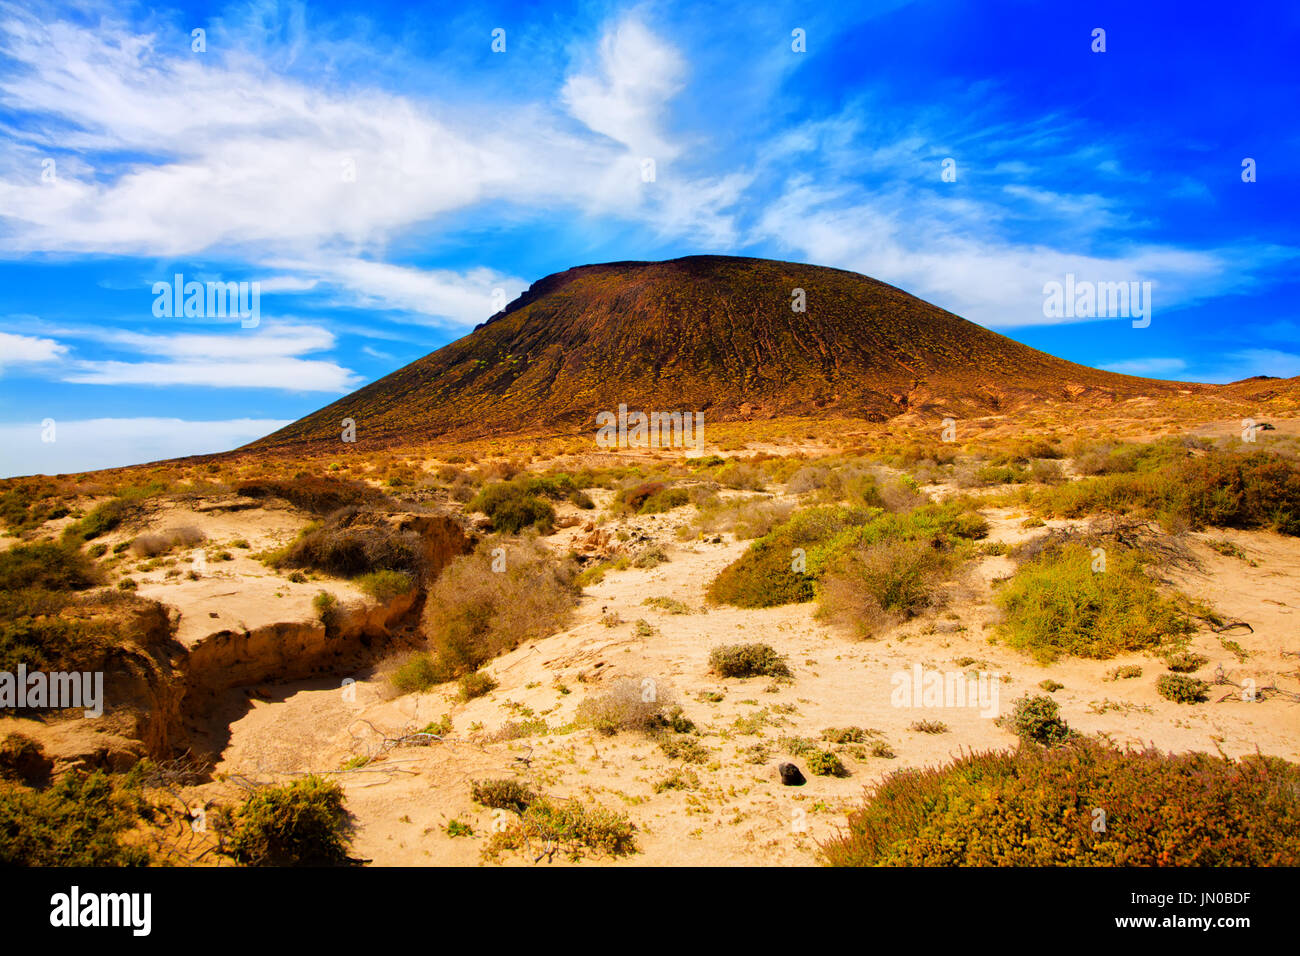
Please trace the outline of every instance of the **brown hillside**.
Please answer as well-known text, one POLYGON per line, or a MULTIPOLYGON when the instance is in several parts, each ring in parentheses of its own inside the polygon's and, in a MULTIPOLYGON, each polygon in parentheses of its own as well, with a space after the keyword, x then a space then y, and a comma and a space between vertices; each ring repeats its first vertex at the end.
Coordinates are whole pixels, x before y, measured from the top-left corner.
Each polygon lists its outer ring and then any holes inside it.
POLYGON ((1212 389, 1114 374, 1067 362, 1011 340, 874 279, 832 268, 748 258, 697 256, 662 262, 623 262, 578 267, 541 279, 502 312, 462 338, 255 443, 253 448, 268 449, 338 441, 342 419, 353 418, 364 444, 395 445, 441 437, 469 438, 537 430, 595 428, 595 415, 601 410, 702 411, 707 422, 782 416, 839 416, 881 421, 906 412, 927 411, 961 416, 1005 411, 1038 401, 1090 402, 1212 389), (791 310, 792 291, 805 290, 807 312, 791 310))

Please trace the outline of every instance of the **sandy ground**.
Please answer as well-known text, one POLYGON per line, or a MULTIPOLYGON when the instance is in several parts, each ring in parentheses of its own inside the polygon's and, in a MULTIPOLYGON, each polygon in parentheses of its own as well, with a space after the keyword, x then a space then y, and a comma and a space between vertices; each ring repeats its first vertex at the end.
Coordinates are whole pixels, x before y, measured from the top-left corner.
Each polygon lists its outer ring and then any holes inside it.
MULTIPOLYGON (((326 680, 271 688, 234 725, 217 771, 263 780, 312 771, 332 773, 343 784, 356 827, 355 854, 379 865, 475 864, 493 825, 492 813, 470 801, 471 780, 516 775, 547 794, 593 800, 626 813, 636 823, 639 851, 619 865, 804 865, 816 863, 817 842, 834 833, 867 787, 895 769, 940 764, 963 750, 1012 747, 1015 738, 976 707, 893 706, 894 676, 914 668, 996 673, 999 714, 1049 677, 1065 686, 1054 694, 1067 721, 1079 731, 1109 734, 1117 743, 1241 755, 1258 751, 1300 761, 1300 705, 1280 694, 1246 703, 1232 684, 1215 686, 1209 702, 1193 706, 1167 702, 1154 691, 1162 662, 1144 655, 1103 661, 1068 660, 1045 667, 993 642, 992 580, 1012 572, 1011 559, 991 555, 976 562, 953 605, 867 641, 854 641, 816 621, 810 604, 755 611, 707 607, 702 597, 711 578, 748 546, 729 535, 681 543, 674 531, 696 513, 688 506, 667 515, 610 520, 606 528, 643 534, 664 547, 671 560, 653 569, 613 571, 587 591, 570 629, 507 654, 485 668, 500 682, 494 692, 466 704, 453 700, 454 688, 393 698, 375 674, 358 674, 351 690, 326 680), (702 765, 671 760, 645 735, 627 732, 611 737, 566 727, 583 697, 601 692, 618 677, 649 678, 681 704, 711 754, 702 765), (870 727, 894 750, 894 758, 841 753, 851 777, 811 776, 803 787, 782 787, 776 775, 781 737, 819 738, 824 727, 870 727), (789 658, 793 681, 719 679, 707 671, 710 648, 734 642, 765 642, 789 658), (377 754, 383 740, 417 730, 450 713, 454 731, 439 744, 397 747, 365 766, 339 773, 349 759, 377 754), (550 732, 492 744, 483 740, 507 722, 541 718, 550 732), (673 770, 694 771, 699 785, 655 792, 673 770), (691 613, 673 615, 642 604, 659 595, 686 603, 691 613), (1107 673, 1130 662, 1144 669, 1138 679, 1106 680, 1107 673), (909 728, 919 720, 943 721, 949 731, 930 735, 909 728), (445 827, 452 819, 470 825, 474 835, 450 837, 445 827), (638 637, 638 619, 653 629, 638 637)), ((1209 629, 1195 635, 1191 647, 1210 659, 1197 675, 1210 681, 1219 666, 1229 681, 1300 691, 1300 644, 1294 615, 1300 606, 1300 541, 1263 533, 1218 532, 1191 537, 1202 570, 1169 575, 1186 592, 1251 625, 1222 635, 1248 653, 1244 663, 1209 629), (1205 538, 1232 540, 1247 558, 1221 556, 1203 545, 1205 538)), ((992 541, 1016 542, 1043 532, 1022 527, 1022 513, 989 508, 992 541)), ((558 531, 548 542, 563 552, 579 530, 558 531)), ((241 600, 254 601, 257 578, 238 582, 241 600)))

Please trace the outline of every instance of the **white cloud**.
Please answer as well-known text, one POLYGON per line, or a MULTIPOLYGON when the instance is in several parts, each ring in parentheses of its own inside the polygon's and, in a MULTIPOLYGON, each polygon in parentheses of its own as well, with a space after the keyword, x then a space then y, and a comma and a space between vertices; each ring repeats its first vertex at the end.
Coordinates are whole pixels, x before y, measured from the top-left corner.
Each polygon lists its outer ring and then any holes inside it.
MULTIPOLYGON (((570 119, 544 103, 494 104, 491 110, 402 96, 374 88, 316 89, 274 73, 265 61, 212 50, 202 56, 168 54, 155 36, 138 36, 109 20, 90 28, 63 22, 45 23, 13 11, 0 25, 0 51, 19 67, 0 74, 0 101, 43 120, 7 131, 12 137, 0 151, 0 204, 7 216, 0 252, 67 251, 180 257, 215 249, 259 263, 267 251, 314 260, 355 256, 360 250, 381 251, 395 232, 483 201, 504 200, 536 211, 560 205, 645 219, 662 230, 719 234, 720 203, 736 198, 725 178, 707 177, 697 185, 679 171, 670 185, 656 190, 641 188, 639 159, 648 154, 664 166, 682 151, 660 128, 668 100, 681 87, 681 55, 632 16, 611 23, 602 39, 595 73, 576 72, 564 83, 563 101, 588 128, 576 136, 570 119), (53 184, 40 181, 39 157, 50 152, 67 155, 53 184), (126 166, 112 154, 139 154, 126 166), (92 165, 76 161, 82 153, 97 157, 92 165)), ((291 276, 272 281, 291 292, 291 276)))
POLYGON ((180 333, 166 337, 126 332, 107 332, 96 335, 102 341, 149 356, 145 361, 97 360, 72 360, 62 375, 63 380, 75 384, 176 386, 185 385, 221 388, 267 388, 304 392, 346 392, 359 386, 362 380, 355 373, 330 361, 300 358, 306 354, 330 350, 335 346, 335 335, 320 326, 268 323, 254 330, 240 330, 225 334, 180 333))
POLYGON ((53 339, 0 332, 0 371, 7 365, 50 362, 59 360, 67 351, 67 347, 53 339))
POLYGON ((451 270, 427 270, 355 258, 339 258, 314 261, 281 262, 280 267, 315 274, 314 284, 323 284, 342 289, 349 305, 403 311, 428 316, 437 324, 453 328, 468 328, 484 321, 527 288, 529 282, 486 268, 472 269, 462 273, 451 270))
POLYGON ((668 101, 681 90, 685 73, 685 64, 676 50, 656 36, 635 16, 629 16, 611 26, 601 39, 595 70, 569 76, 561 92, 562 99, 573 116, 591 129, 623 144, 637 157, 652 157, 662 162, 677 156, 678 148, 667 139, 661 130, 668 101))
POLYGON ((283 427, 288 421, 249 418, 218 421, 188 421, 175 418, 143 417, 54 421, 54 441, 42 441, 42 435, 48 434, 41 422, 0 424, 0 476, 72 473, 103 468, 117 467, 169 458, 231 450, 283 427))

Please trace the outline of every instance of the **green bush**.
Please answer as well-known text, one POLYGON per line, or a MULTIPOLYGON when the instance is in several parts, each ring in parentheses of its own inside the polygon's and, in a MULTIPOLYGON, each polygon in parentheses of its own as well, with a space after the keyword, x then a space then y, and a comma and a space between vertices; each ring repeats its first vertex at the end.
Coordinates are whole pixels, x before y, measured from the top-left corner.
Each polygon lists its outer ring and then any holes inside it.
POLYGON ((497 681, 487 674, 481 671, 475 672, 461 676, 458 683, 459 696, 462 701, 468 701, 485 695, 498 686, 497 681))
POLYGON ((82 518, 64 529, 63 536, 69 540, 91 540, 117 528, 131 512, 131 503, 121 497, 100 504, 96 506, 82 518))
POLYGON ((850 775, 838 756, 830 752, 813 748, 802 755, 811 773, 815 775, 826 776, 846 777, 850 775))
POLYGON ((484 514, 488 517, 495 532, 516 534, 531 526, 543 534, 548 534, 553 530, 555 515, 553 506, 537 494, 542 487, 525 479, 486 485, 470 503, 467 508, 484 514))
POLYGON ((511 810, 517 813, 522 813, 534 802, 538 799, 538 795, 529 787, 517 779, 509 778, 501 778, 471 782, 471 794, 474 801, 488 808, 511 810))
POLYGON ((1194 458, 1189 451, 1166 444, 1159 444, 1131 454, 1133 460, 1117 473, 1106 473, 1034 492, 1026 499, 1042 513, 1072 519, 1100 512, 1132 514, 1157 518, 1168 524, 1185 524, 1195 529, 1206 527, 1267 528, 1289 535, 1300 535, 1300 463, 1270 452, 1258 451, 1245 454, 1212 449, 1194 458))
POLYGON ((47 542, 19 544, 0 552, 0 591, 17 591, 32 588, 50 591, 75 591, 84 590, 100 583, 101 579, 97 570, 87 557, 75 547, 47 542))
POLYGON ((11 784, 0 784, 0 866, 51 866, 70 867, 143 866, 152 861, 146 848, 125 843, 123 838, 149 810, 137 793, 124 786, 116 786, 110 777, 99 771, 91 774, 67 773, 45 791, 34 791, 11 784))
POLYGON ((1023 697, 1016 701, 1010 721, 1013 732, 1022 740, 1045 746, 1055 746, 1071 738, 1072 732, 1059 713, 1059 706, 1053 698, 1041 695, 1023 697))
POLYGON ((1157 690, 1160 695, 1174 702, 1194 704, 1206 700, 1210 686, 1206 682, 1181 674, 1162 674, 1157 680, 1157 690))
POLYGON ((409 572, 390 570, 380 570, 363 574, 354 579, 354 583, 364 592, 377 601, 386 603, 401 595, 409 593, 414 586, 414 578, 409 572))
POLYGON ((349 826, 342 788, 336 783, 313 775, 286 785, 261 788, 250 794, 236 814, 229 852, 239 862, 256 866, 326 866, 343 864, 348 860, 349 826))
POLYGON ((1082 544, 1072 543, 1048 550, 1021 566, 995 597, 1006 616, 1000 630, 1009 645, 1032 654, 1037 659, 1047 663, 1065 655, 1099 659, 1157 647, 1194 630, 1192 621, 1175 603, 1162 597, 1144 570, 1150 559, 1133 549, 1111 549, 1105 571, 1094 572, 1092 552, 1082 544))
POLYGON ((586 805, 573 801, 558 801, 542 797, 531 802, 516 822, 492 836, 484 850, 484 856, 492 860, 505 851, 536 847, 553 852, 562 851, 572 859, 579 859, 588 853, 617 857, 636 852, 635 827, 625 815, 594 805, 586 805))
POLYGON ((964 502, 951 502, 941 505, 923 505, 905 513, 891 513, 869 508, 820 507, 802 510, 752 544, 742 556, 726 568, 713 580, 708 592, 709 601, 743 607, 766 607, 812 600, 817 594, 817 582, 830 571, 843 572, 846 555, 885 545, 914 542, 945 552, 987 534, 987 522, 964 502), (801 556, 802 568, 795 563, 801 556))
POLYGON ((1236 762, 1201 753, 1170 755, 1153 750, 1123 751, 1080 738, 1065 746, 967 754, 940 768, 898 770, 870 791, 864 806, 849 817, 847 829, 822 847, 826 863, 837 866, 1300 866, 1300 766, 1277 758, 1254 755, 1236 762), (1104 811, 1104 829, 1095 829, 1096 810, 1104 811))
POLYGON ((438 684, 451 679, 452 675, 436 661, 433 655, 426 653, 416 653, 398 665, 389 677, 389 684, 400 694, 426 691, 438 684))
POLYGON ((756 676, 789 677, 791 672, 785 658, 778 654, 770 645, 758 643, 717 646, 711 650, 709 658, 710 669, 719 676, 744 678, 756 676))

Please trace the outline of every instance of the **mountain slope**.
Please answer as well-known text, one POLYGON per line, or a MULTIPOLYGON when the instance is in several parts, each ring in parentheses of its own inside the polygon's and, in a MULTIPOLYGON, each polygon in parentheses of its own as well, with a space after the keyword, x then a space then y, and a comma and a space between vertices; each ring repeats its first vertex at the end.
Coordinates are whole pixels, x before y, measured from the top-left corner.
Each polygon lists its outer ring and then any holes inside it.
POLYGON ((1064 361, 985 329, 884 283, 844 270, 767 260, 697 255, 665 262, 623 262, 578 267, 543 278, 503 311, 466 336, 253 444, 254 449, 338 441, 342 419, 353 418, 366 443, 401 444, 442 436, 473 437, 547 429, 595 428, 595 416, 601 410, 702 411, 707 422, 754 417, 830 415, 881 420, 912 410, 978 415, 1035 401, 1109 399, 1205 388, 1113 374, 1064 361), (805 290, 806 312, 791 308, 795 288, 805 290))

